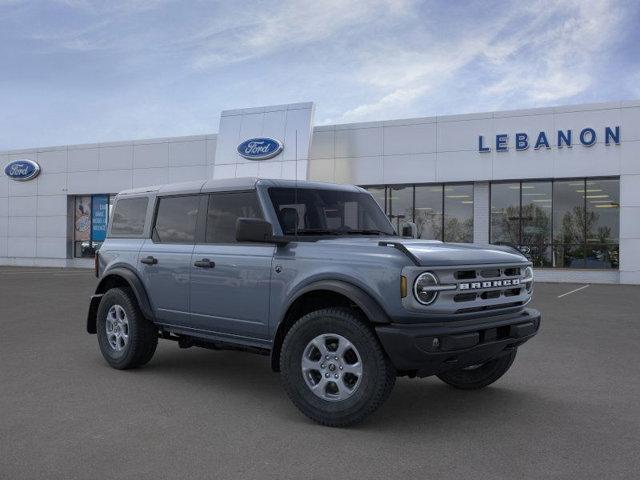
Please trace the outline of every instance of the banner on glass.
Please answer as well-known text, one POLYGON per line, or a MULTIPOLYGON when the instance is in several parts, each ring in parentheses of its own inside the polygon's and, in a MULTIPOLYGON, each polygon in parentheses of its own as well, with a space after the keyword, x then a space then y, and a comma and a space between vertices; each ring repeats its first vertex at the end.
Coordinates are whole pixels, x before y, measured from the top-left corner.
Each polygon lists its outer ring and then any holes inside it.
POLYGON ((77 196, 76 199, 75 208, 74 237, 76 241, 89 241, 91 232, 91 196, 77 196))
POLYGON ((103 242, 106 237, 108 218, 108 195, 94 195, 92 198, 92 219, 91 234, 93 242, 103 242))

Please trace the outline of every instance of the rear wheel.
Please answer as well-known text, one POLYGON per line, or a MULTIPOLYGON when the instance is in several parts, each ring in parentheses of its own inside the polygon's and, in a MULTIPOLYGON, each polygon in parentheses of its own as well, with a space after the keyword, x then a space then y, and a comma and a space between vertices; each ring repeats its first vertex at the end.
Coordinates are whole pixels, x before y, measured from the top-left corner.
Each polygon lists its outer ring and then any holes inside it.
POLYGON ((448 371, 437 375, 439 379, 452 386, 459 389, 470 390, 483 388, 495 382, 507 372, 515 360, 517 350, 515 349, 509 353, 481 364, 471 366, 456 370, 448 371))
POLYGON ((284 386, 290 398, 300 411, 313 420, 324 425, 340 427, 348 426, 362 421, 382 404, 389 395, 395 382, 396 372, 383 350, 369 325, 348 309, 338 308, 329 308, 310 313, 301 318, 286 335, 282 348, 280 367, 284 386))
POLYGON ((119 288, 114 288, 107 291, 102 298, 97 311, 97 333, 99 345, 104 358, 113 368, 120 369, 134 368, 146 364, 152 357, 156 349, 158 341, 158 332, 156 327, 142 315, 137 305, 136 299, 129 289, 119 288))

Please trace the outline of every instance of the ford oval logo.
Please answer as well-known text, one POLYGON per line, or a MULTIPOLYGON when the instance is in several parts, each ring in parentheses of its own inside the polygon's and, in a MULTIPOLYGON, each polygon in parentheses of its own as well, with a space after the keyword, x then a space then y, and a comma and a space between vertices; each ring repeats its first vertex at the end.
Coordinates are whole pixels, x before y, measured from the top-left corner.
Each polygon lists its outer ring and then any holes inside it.
POLYGON ((238 153, 243 157, 252 160, 264 160, 277 156, 283 149, 283 144, 278 140, 270 138, 255 138, 244 141, 237 148, 238 153))
POLYGON ((37 177, 41 170, 39 164, 31 160, 25 159, 13 161, 6 165, 4 172, 10 178, 17 181, 27 181, 37 177))

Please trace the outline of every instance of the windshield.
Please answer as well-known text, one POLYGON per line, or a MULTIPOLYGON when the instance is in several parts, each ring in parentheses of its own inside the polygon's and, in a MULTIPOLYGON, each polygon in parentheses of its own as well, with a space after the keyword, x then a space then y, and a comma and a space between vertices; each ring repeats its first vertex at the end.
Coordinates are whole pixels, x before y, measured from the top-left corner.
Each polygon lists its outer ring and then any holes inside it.
POLYGON ((332 190, 300 188, 269 188, 269 194, 278 217, 284 235, 396 235, 390 223, 373 198, 367 193, 332 190))

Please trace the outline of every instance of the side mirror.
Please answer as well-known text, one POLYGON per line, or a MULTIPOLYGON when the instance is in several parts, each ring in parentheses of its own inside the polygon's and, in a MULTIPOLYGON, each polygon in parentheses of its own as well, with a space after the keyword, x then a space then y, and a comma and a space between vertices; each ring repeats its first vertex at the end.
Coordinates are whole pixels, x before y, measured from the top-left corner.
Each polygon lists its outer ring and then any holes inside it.
POLYGON ((255 218, 238 218, 236 221, 236 240, 239 242, 255 242, 268 243, 273 241, 272 224, 264 220, 255 218))
POLYGON ((417 238, 417 227, 415 223, 411 222, 407 222, 402 225, 401 232, 401 236, 405 237, 416 238, 417 238))

